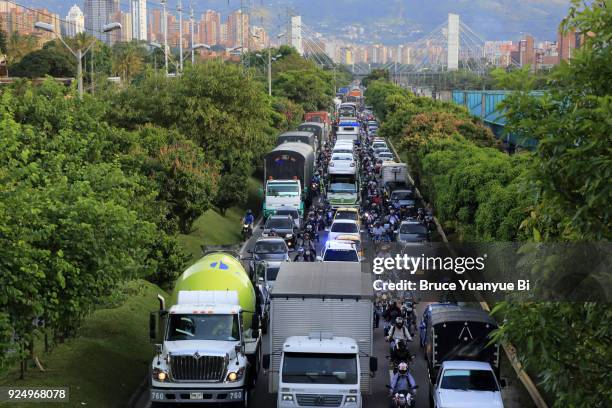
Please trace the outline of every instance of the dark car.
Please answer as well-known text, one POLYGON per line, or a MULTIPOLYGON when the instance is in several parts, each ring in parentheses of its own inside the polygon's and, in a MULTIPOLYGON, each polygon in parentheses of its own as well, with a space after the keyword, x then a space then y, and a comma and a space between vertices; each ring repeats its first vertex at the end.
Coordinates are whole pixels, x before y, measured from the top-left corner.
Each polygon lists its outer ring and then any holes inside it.
POLYGON ((259 238, 255 244, 254 249, 247 251, 253 255, 250 264, 250 271, 251 275, 255 271, 256 265, 264 261, 269 262, 281 262, 289 260, 288 249, 287 245, 282 237, 275 238, 259 238))
POLYGON ((397 233, 397 241, 401 243, 418 244, 429 241, 429 232, 426 227, 422 224, 416 221, 405 221, 401 223, 397 233))
POLYGON ((406 208, 410 209, 415 207, 415 195, 413 190, 405 189, 396 189, 389 193, 388 198, 389 205, 393 205, 392 206, 397 209, 406 208))
POLYGON ((270 237, 273 229, 276 233, 276 236, 283 238, 289 248, 294 248, 295 244, 297 228, 291 215, 274 215, 269 217, 266 221, 262 235, 264 237, 270 237))
POLYGON ((275 215, 287 215, 291 216, 294 222, 296 228, 301 229, 301 220, 298 209, 294 207, 286 206, 281 206, 280 208, 279 206, 275 212, 275 215))

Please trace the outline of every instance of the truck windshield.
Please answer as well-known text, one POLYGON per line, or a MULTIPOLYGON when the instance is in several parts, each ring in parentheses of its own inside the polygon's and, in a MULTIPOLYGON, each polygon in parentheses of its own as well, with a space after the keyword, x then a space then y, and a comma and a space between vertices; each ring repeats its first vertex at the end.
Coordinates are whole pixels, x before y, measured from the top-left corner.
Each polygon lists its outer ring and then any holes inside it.
POLYGON ((329 188, 328 191, 332 193, 356 193, 357 189, 355 184, 343 183, 332 183, 329 188))
POLYGON ((168 336, 167 341, 192 340, 207 340, 236 341, 240 340, 238 319, 238 315, 226 315, 182 314, 170 314, 169 319, 168 336))
POLYGON ((444 389, 457 390, 489 391, 494 392, 499 390, 493 374, 490 370, 474 370, 452 369, 444 370, 440 388, 444 389))
POLYGON ((299 196, 299 187, 295 184, 275 184, 273 185, 269 185, 267 189, 267 196, 299 196))
POLYGON ((337 354, 315 353, 285 353, 284 356, 282 370, 282 381, 285 383, 303 383, 326 384, 357 384, 357 359, 355 354, 337 354))

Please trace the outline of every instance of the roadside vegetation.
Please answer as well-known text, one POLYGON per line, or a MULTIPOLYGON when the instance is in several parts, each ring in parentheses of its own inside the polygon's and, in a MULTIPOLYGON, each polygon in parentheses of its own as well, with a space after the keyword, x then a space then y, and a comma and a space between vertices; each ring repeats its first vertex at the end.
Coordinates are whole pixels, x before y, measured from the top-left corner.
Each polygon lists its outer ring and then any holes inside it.
MULTIPOLYGON (((536 151, 509 155, 503 152, 489 130, 463 108, 452 104, 413 96, 382 78, 374 79, 367 90, 366 97, 383 121, 380 133, 390 138, 407 158, 423 192, 436 208, 436 214, 445 227, 456 233, 457 239, 466 242, 490 242, 513 241, 544 243, 609 242, 611 237, 612 201, 612 159, 610 155, 612 104, 612 86, 609 81, 612 50, 609 46, 611 9, 594 4, 585 7, 575 0, 564 28, 584 33, 584 43, 569 64, 564 62, 551 76, 554 86, 542 97, 531 96, 528 91, 537 83, 526 70, 497 75, 501 85, 518 91, 503 102, 509 131, 538 139, 536 151)), ((517 346, 520 360, 526 369, 536 374, 554 407, 604 407, 612 397, 612 379, 608 363, 610 342, 612 335, 612 309, 608 303, 552 302, 528 303, 504 302, 497 305, 494 311, 503 323, 496 336, 497 340, 508 340, 517 346)), ((533 271, 537 275, 554 273, 556 268, 572 256, 571 252, 563 256, 548 259, 545 270, 533 271)))
MULTIPOLYGON (((300 123, 305 108, 325 108, 331 103, 333 86, 330 73, 301 58, 290 48, 284 50, 293 70, 308 70, 309 76, 291 75, 275 88, 271 98, 260 75, 233 62, 210 61, 187 67, 181 76, 169 79, 154 70, 147 56, 126 48, 106 54, 104 49, 96 50, 96 59, 121 52, 139 64, 127 64, 114 57, 106 62, 121 69, 127 79, 119 86, 98 80, 95 95, 87 94, 80 101, 75 86, 67 87, 49 79, 37 85, 25 80, 0 88, 0 248, 0 375, 4 384, 50 384, 74 378, 73 401, 84 401, 93 406, 118 406, 125 402, 145 373, 143 363, 152 350, 145 344, 148 313, 156 308, 156 286, 169 290, 177 276, 201 253, 200 245, 229 245, 239 243, 240 221, 246 207, 259 212, 259 183, 256 177, 263 155, 274 143, 276 134, 300 123), (314 77, 328 86, 303 101, 285 89, 301 89, 314 77), (97 352, 87 361, 81 352, 88 347, 97 352), (101 379, 91 374, 99 362, 101 379), (118 372, 124 388, 116 390, 118 372), (127 288, 129 296, 119 296, 127 288), (132 284, 142 289, 135 293, 132 284)), ((14 64, 30 55, 30 51, 14 57, 14 64)), ((282 77, 281 66, 275 68, 282 77)))
MULTIPOLYGON (((39 362, 46 371, 41 371, 30 361, 27 365, 27 374, 24 380, 19 379, 19 372, 9 371, 0 375, 0 386, 41 387, 69 387, 70 404, 46 404, 50 406, 91 407, 123 407, 143 379, 152 353, 147 330, 149 310, 155 310, 158 306, 156 297, 158 293, 166 296, 165 292, 152 283, 142 280, 135 280, 120 285, 104 305, 87 317, 80 328, 78 337, 67 339, 63 342, 53 346, 51 352, 43 353, 44 345, 40 340, 34 344, 39 352, 39 362)), ((40 403, 21 404, 24 407, 41 407, 40 403)), ((0 406, 8 406, 8 403, 0 403, 0 406)))

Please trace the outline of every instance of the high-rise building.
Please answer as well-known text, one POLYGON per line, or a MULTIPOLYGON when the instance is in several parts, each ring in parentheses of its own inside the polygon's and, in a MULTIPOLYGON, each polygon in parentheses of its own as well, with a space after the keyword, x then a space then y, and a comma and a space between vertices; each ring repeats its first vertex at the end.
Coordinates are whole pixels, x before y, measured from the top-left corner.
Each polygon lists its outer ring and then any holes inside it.
MULTIPOLYGON (((137 40, 146 41, 148 37, 147 36, 147 13, 146 0, 131 0, 131 9, 132 39, 137 40)), ((125 27, 122 28, 125 30, 125 27)))
POLYGON ((148 38, 153 41, 160 43, 160 45, 163 40, 163 29, 162 14, 162 10, 158 9, 153 9, 150 16, 149 21, 149 27, 148 38))
POLYGON ((111 38, 108 34, 103 32, 103 27, 107 24, 111 22, 111 18, 119 9, 119 0, 85 0, 84 6, 85 22, 85 29, 100 40, 109 43, 111 38))
POLYGON ((0 13, 8 13, 12 10, 16 9, 19 7, 15 4, 4 0, 1 0, 0 3, 0 13))
POLYGON ((533 71, 536 69, 535 46, 535 41, 533 36, 529 35, 525 35, 519 44, 520 60, 520 66, 523 67, 529 65, 533 71))
POLYGON ((219 37, 219 43, 222 45, 227 47, 231 45, 229 43, 228 24, 226 23, 222 23, 220 24, 219 37))
POLYGON ((242 10, 236 10, 228 16, 227 25, 228 39, 229 47, 243 47, 248 48, 249 42, 249 18, 248 14, 242 12, 242 10))
POLYGON ((250 40, 249 49, 256 50, 260 50, 269 47, 269 41, 267 33, 263 27, 253 26, 251 30, 252 35, 250 40))
POLYGON ((84 32, 85 28, 85 22, 84 15, 80 8, 76 5, 73 5, 70 9, 65 19, 64 28, 64 35, 68 37, 73 37, 80 33, 84 32))
POLYGON ((581 39, 581 35, 577 33, 574 29, 566 33, 560 32, 559 31, 557 44, 559 60, 567 61, 572 58, 575 49, 580 48, 581 39))
POLYGON ((215 45, 220 43, 221 18, 220 13, 213 10, 207 10, 201 15, 200 30, 200 42, 210 45, 215 45))
POLYGON ((126 13, 121 11, 117 11, 111 15, 110 19, 114 22, 119 22, 122 26, 121 30, 115 30, 109 34, 111 44, 119 42, 128 42, 132 40, 133 29, 132 24, 132 13, 126 13))

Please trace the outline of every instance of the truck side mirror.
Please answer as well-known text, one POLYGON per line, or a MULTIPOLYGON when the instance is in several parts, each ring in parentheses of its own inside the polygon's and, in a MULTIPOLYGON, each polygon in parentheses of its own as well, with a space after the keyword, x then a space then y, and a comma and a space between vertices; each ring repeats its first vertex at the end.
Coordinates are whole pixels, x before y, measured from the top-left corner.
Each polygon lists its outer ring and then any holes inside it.
POLYGON ((268 370, 270 367, 270 356, 269 354, 265 354, 264 356, 263 354, 262 367, 266 370, 268 370))
POLYGON ((157 335, 158 329, 157 331, 158 319, 158 313, 156 312, 151 312, 149 318, 149 336, 150 342, 155 342, 157 339, 157 335))
POLYGON ((252 317, 252 323, 251 325, 253 333, 253 338, 258 338, 259 336, 259 317, 257 313, 254 313, 252 317))
POLYGON ((376 372, 378 367, 378 362, 377 357, 370 357, 369 362, 369 368, 370 372, 376 372))

